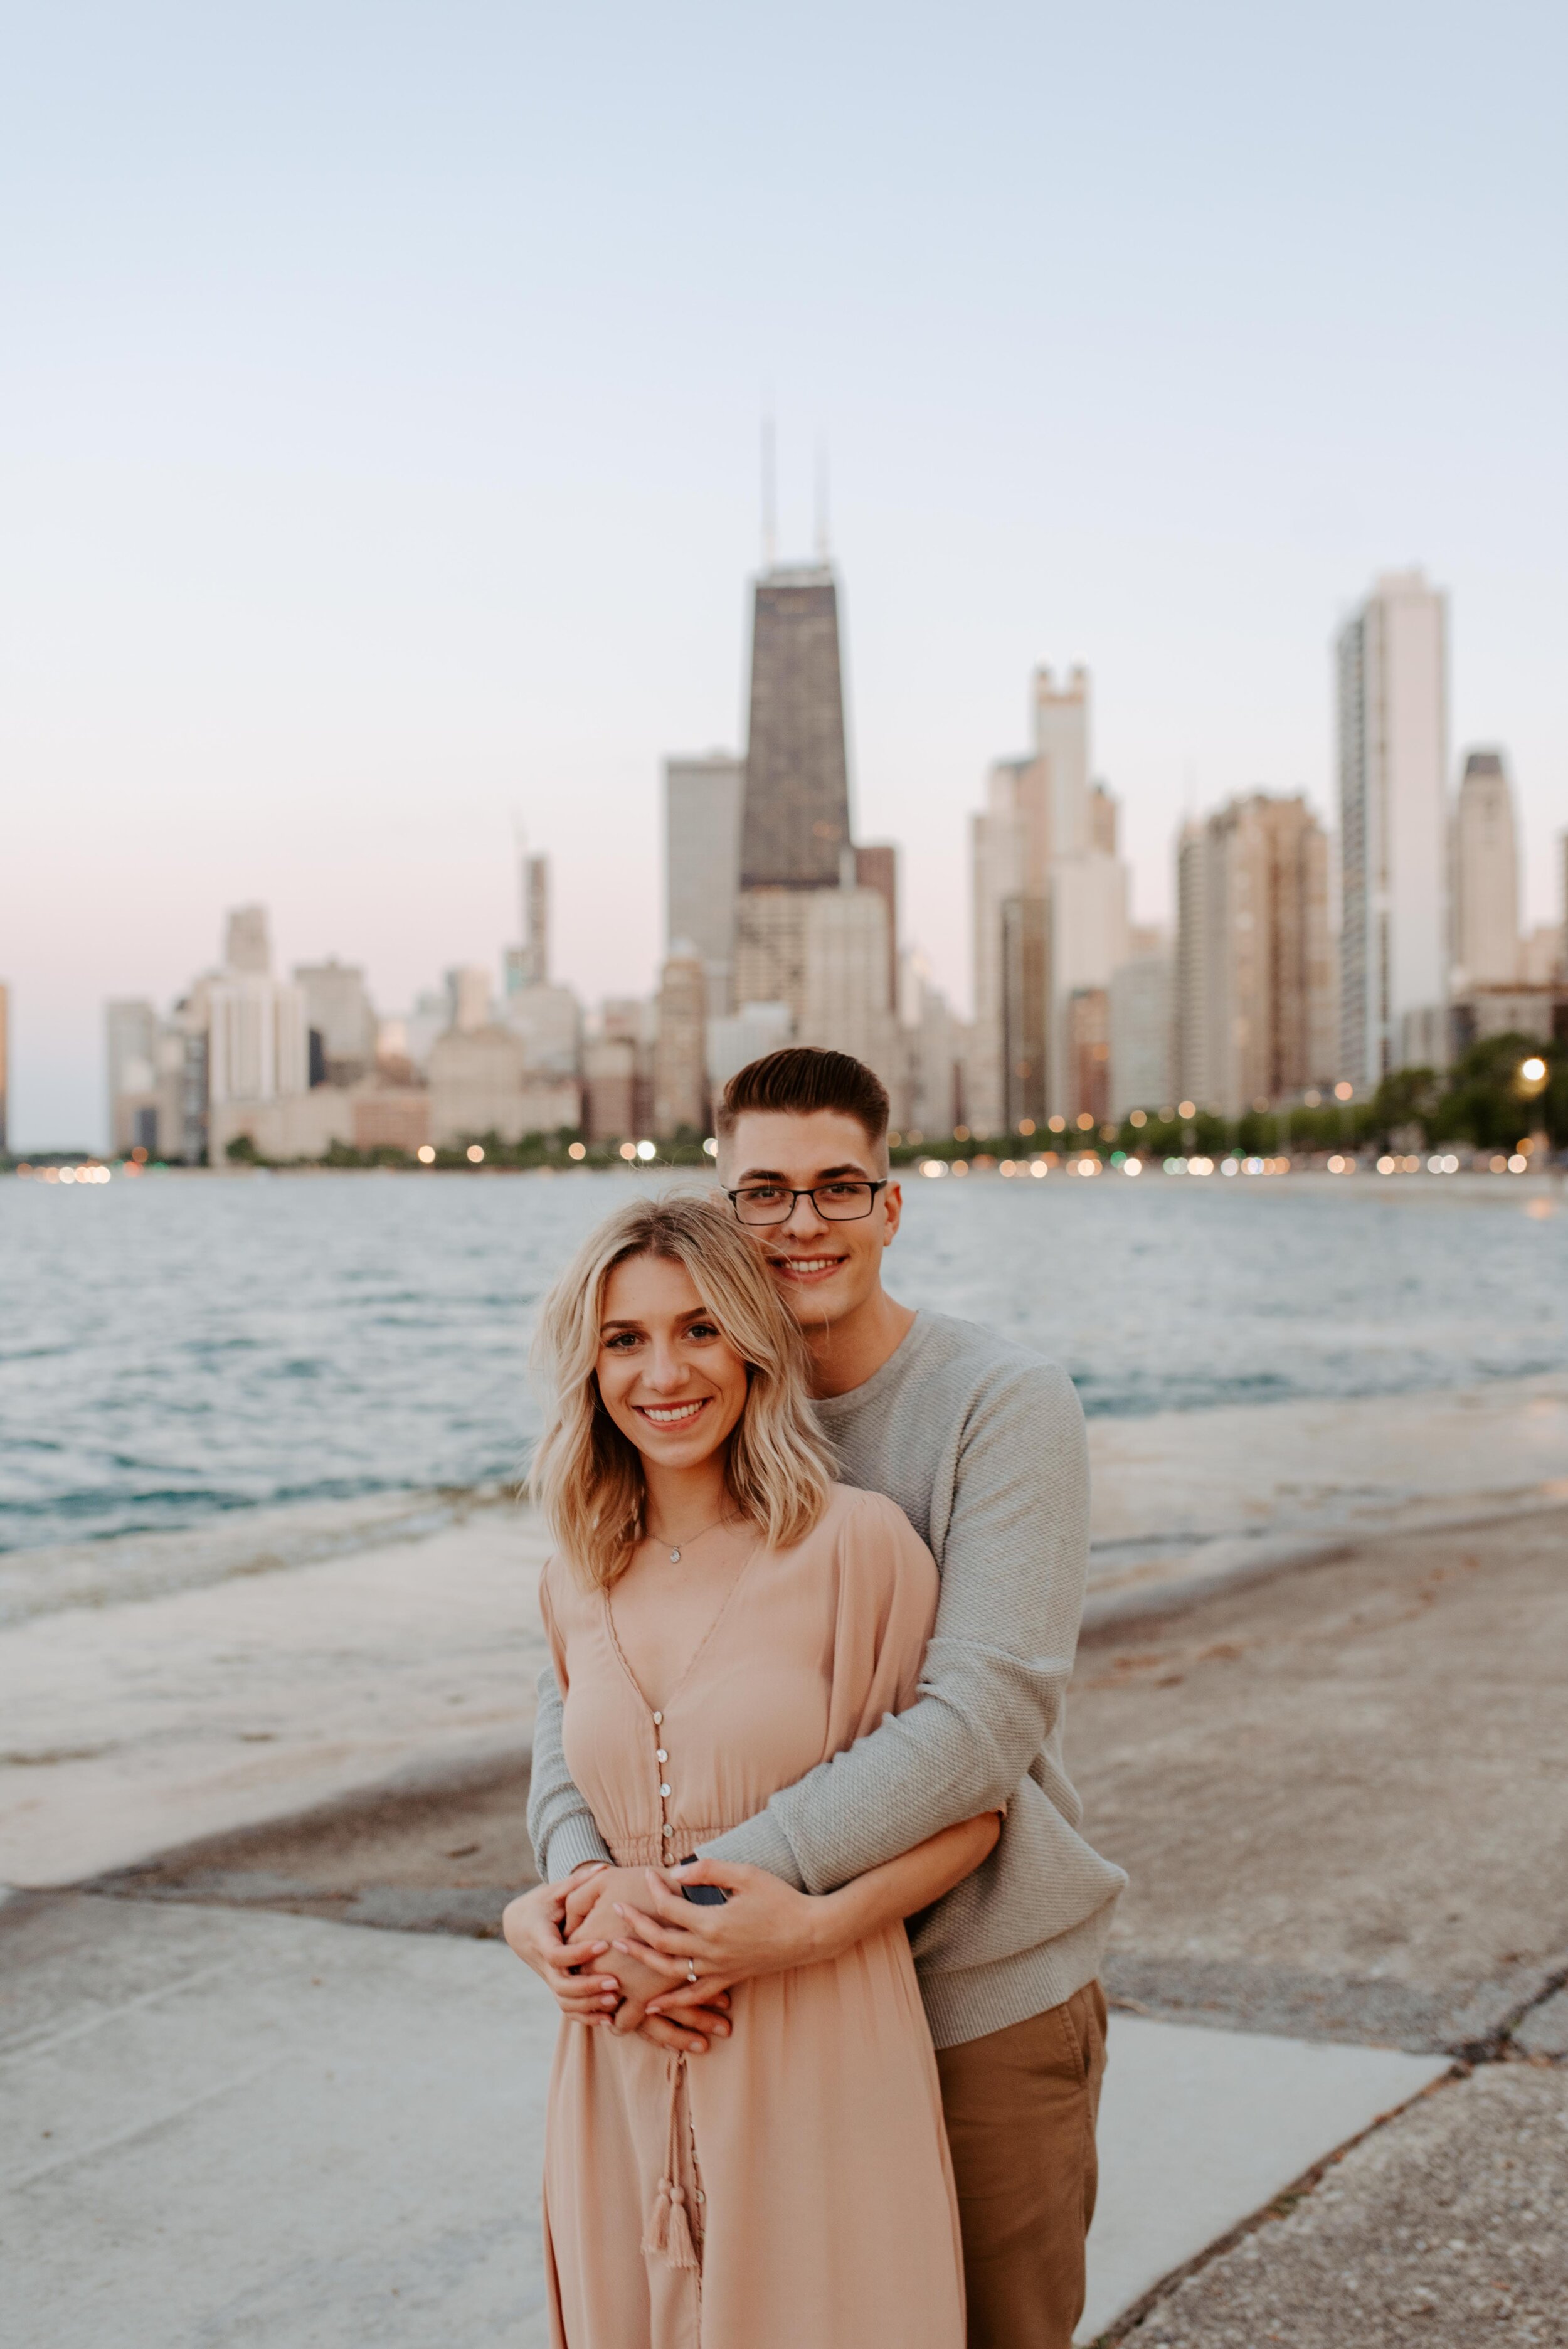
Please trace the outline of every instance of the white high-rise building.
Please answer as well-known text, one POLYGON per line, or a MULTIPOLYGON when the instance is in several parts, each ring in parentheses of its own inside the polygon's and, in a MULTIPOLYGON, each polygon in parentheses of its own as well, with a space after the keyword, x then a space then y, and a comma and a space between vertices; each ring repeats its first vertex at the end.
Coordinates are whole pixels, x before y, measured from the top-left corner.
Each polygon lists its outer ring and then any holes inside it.
POLYGON ((1456 994, 1470 985, 1505 983, 1517 977, 1520 959, 1519 862, 1512 795, 1501 756, 1495 750, 1471 750, 1468 755, 1454 812, 1452 860, 1453 982, 1456 994))
POLYGON ((1109 989, 1109 1117, 1119 1125, 1133 1109, 1154 1110, 1171 1102, 1173 1089, 1172 956, 1163 941, 1148 950, 1138 952, 1112 974, 1109 989))
POLYGON ((1359 1087, 1374 1088, 1387 1071, 1404 1066, 1445 1063, 1449 937, 1446 598, 1414 570, 1381 575, 1363 607, 1340 633, 1337 648, 1342 882, 1340 1052, 1343 1074, 1359 1087))
POLYGON ((1090 801, 1089 761, 1089 679, 1087 668, 1077 664, 1060 687, 1047 667, 1037 668, 1035 678, 1036 762, 1043 797, 1044 837, 1035 845, 1035 863, 1078 854, 1095 847, 1090 801))
POLYGON ((214 1110, 234 1102, 262 1102, 309 1090, 307 1031, 304 995, 299 986, 252 972, 230 973, 210 982, 207 992, 209 1025, 208 1071, 209 1106, 214 1110))
POLYGON ((970 1053, 966 1117, 977 1133, 1008 1131, 1022 1121, 1089 1106, 1081 1073, 1086 1051, 1097 1057, 1102 1079, 1110 974, 1128 957, 1128 874, 1116 851, 1116 804, 1104 785, 1090 781, 1090 681, 1087 668, 1077 665, 1060 683, 1047 667, 1036 669, 1032 686, 1033 753, 1026 759, 998 761, 989 772, 985 810, 972 821, 975 1022, 970 1053))
POLYGON ((709 1019, 707 1024, 707 1072, 711 1093, 717 1098, 731 1077, 751 1062, 793 1040, 793 1016, 788 1004, 781 1002, 743 1002, 736 1012, 709 1019))
POLYGON ((1128 868, 1117 854, 1087 848, 1053 860, 1049 897, 1051 1029, 1047 1061, 1047 1101, 1049 1114, 1073 1118, 1096 1107, 1084 1082, 1073 1040, 1074 999, 1108 994, 1114 973, 1128 960, 1130 933, 1128 868))
MULTIPOLYGON (((1005 927, 1005 905, 1026 894, 1027 826, 1021 804, 1029 761, 1006 761, 995 763, 987 778, 985 808, 971 818, 971 857, 974 1028, 967 1074, 968 1091, 965 1114, 975 1133, 1006 1131, 1007 1107, 1005 927)), ((1039 1023, 1043 1030, 1046 1007, 1039 1006, 1039 1023)))
POLYGON ((745 762, 731 753, 714 751, 704 756, 671 758, 665 763, 665 916, 666 955, 673 955, 677 943, 690 943, 704 962, 709 1018, 722 1017, 730 1010, 745 762))
POLYGON ((376 1061, 377 1024, 362 968, 330 958, 324 964, 295 967, 294 976, 304 993, 308 1030, 319 1040, 320 1077, 328 1082, 348 1085, 368 1072, 376 1061))

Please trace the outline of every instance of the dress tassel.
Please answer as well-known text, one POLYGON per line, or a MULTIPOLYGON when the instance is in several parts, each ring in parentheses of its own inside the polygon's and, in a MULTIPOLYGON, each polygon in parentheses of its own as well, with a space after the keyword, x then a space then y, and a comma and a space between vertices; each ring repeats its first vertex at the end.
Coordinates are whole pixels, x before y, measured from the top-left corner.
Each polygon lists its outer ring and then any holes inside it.
POLYGON ((697 2262, 686 2208, 685 2189, 666 2178, 660 2180, 641 2249, 646 2255, 664 2258, 665 2263, 672 2269, 696 2269, 697 2262))
POLYGON ((686 2208, 686 2192, 679 2181, 680 2123, 680 2095, 686 2060, 683 2054, 671 2059, 668 2075, 670 2095, 666 2175, 660 2178, 641 2245, 645 2256, 661 2257, 671 2269, 695 2270, 699 2266, 686 2208))

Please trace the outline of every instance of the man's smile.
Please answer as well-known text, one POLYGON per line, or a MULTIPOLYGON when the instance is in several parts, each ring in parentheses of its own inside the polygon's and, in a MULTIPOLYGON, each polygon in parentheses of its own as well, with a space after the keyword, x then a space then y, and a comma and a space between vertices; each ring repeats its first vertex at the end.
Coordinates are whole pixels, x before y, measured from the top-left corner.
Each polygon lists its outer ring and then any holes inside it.
POLYGON ((790 1257, 773 1255, 769 1257, 770 1269, 797 1283, 820 1280, 837 1272, 848 1259, 844 1255, 820 1255, 790 1257))

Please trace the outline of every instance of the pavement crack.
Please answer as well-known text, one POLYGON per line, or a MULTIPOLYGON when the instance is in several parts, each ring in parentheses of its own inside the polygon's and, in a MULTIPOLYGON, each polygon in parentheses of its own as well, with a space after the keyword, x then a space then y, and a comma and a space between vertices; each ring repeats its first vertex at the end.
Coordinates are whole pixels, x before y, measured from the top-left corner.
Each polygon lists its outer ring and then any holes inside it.
POLYGON ((0 2062, 9 2063, 42 2054, 82 2039, 136 2013, 180 1996, 193 1988, 227 1974, 233 1971, 234 1961, 229 1959, 201 1968, 116 2005, 106 2007, 77 2023, 60 2029, 52 2029, 0 2044, 0 2062))
POLYGON ((172 2106, 151 2119, 142 2121, 77 2149, 61 2154, 46 2162, 5 2181, 5 2191, 17 2192, 57 2173, 83 2164, 153 2136, 201 2108, 248 2086, 279 2067, 287 2059, 280 2055, 272 2057, 172 2106))

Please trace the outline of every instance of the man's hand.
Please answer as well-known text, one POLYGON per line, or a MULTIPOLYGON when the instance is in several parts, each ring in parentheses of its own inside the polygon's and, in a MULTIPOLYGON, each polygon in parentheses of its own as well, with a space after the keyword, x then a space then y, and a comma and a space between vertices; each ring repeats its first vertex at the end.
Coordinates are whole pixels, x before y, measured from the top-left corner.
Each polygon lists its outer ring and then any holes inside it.
MULTIPOLYGON (((728 2000, 719 1992, 704 1998, 692 1997, 677 2021, 643 2014, 640 2002, 634 2013, 626 2006, 621 1981, 602 1963, 611 1945, 603 1932, 587 1931, 575 1940, 569 1938, 574 1922, 580 1930, 600 1896, 599 1879, 612 1876, 643 1889, 641 1872, 612 1870, 601 1865, 582 1868, 557 1884, 539 1887, 507 1904, 501 1928, 509 1947, 543 1980, 565 2016, 585 2023, 633 2029, 665 2049, 693 2054, 706 2053, 711 2038, 729 2035, 728 2000)), ((644 1987, 657 1988, 664 1977, 650 1974, 644 1987)), ((619 1921, 611 1911, 608 1923, 619 1921)))
POLYGON ((831 1933, 830 1902, 795 1890, 765 1870, 751 1866, 699 1860, 680 1868, 642 1871, 643 1887, 635 1900, 605 1898, 626 1929, 613 1943, 617 1955, 637 1962, 676 1984, 648 2002, 649 2015, 667 2014, 703 2003, 738 1982, 820 1961, 838 1953, 831 1933), (687 1883, 717 1885, 729 1896, 722 1907, 689 1903, 676 1888, 687 1883))
POLYGON ((583 2023, 610 2023, 623 1998, 620 1982, 595 1963, 609 1951, 609 1940, 591 1937, 569 1944, 562 1930, 571 1895, 580 1889, 581 1879, 574 1877, 554 1885, 542 1885, 510 1902, 501 1916, 502 1933, 510 1948, 543 1980, 564 2013, 583 2023))

